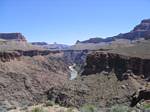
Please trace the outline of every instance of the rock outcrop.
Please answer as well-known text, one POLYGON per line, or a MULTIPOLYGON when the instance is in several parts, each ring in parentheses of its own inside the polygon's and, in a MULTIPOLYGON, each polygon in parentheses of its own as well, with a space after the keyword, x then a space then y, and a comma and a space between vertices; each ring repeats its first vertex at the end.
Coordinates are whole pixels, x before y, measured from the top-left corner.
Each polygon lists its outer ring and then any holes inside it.
POLYGON ((55 102, 55 103, 59 104, 63 106, 69 107, 73 106, 78 107, 84 104, 85 103, 85 99, 83 98, 82 97, 82 96, 87 94, 87 93, 86 89, 82 88, 82 90, 80 89, 76 90, 78 89, 74 90, 74 88, 60 87, 54 87, 56 88, 52 88, 48 91, 47 92, 48 99, 55 102))
POLYGON ((136 95, 136 93, 132 96, 132 100, 130 106, 133 107, 134 106, 142 100, 150 100, 150 90, 143 90, 139 91, 136 95))
POLYGON ((16 60, 14 59, 20 60, 21 56, 27 56, 31 57, 36 56, 45 56, 51 54, 55 54, 60 53, 60 51, 56 51, 42 50, 32 50, 24 51, 19 50, 15 51, 10 51, 4 52, 0 52, 0 61, 3 62, 8 62, 12 60, 16 60))
POLYGON ((150 30, 150 19, 144 19, 146 20, 142 20, 141 23, 134 28, 133 31, 146 31, 150 30))
POLYGON ((26 42, 26 38, 20 33, 0 33, 0 39, 3 39, 8 41, 12 40, 17 41, 21 41, 26 42))
POLYGON ((63 86, 59 87, 51 88, 48 92, 47 91, 48 99, 53 101, 63 106, 67 106, 76 107, 78 108, 86 104, 91 104, 101 108, 111 107, 113 105, 119 104, 124 105, 122 104, 129 105, 130 105, 130 97, 136 90, 136 85, 133 83, 132 78, 132 77, 126 80, 120 81, 119 81, 114 73, 110 73, 108 76, 103 73, 99 73, 95 74, 86 76, 80 76, 76 78, 77 79, 71 81, 67 81, 63 86))
POLYGON ((119 54, 115 53, 107 52, 95 52, 91 54, 90 54, 87 56, 86 65, 82 74, 83 75, 87 75, 92 74, 99 73, 103 71, 109 71, 107 72, 114 71, 116 73, 119 79, 121 78, 123 73, 125 73, 129 71, 133 72, 136 75, 144 75, 145 77, 149 77, 150 75, 150 68, 149 70, 150 63, 150 59, 144 59, 137 57, 133 57, 119 54))
POLYGON ((0 61, 4 62, 8 62, 15 59, 19 60, 21 56, 22 55, 18 52, 0 52, 0 61))
POLYGON ((142 20, 140 24, 136 26, 133 30, 128 33, 118 35, 113 38, 119 39, 123 39, 136 40, 143 38, 144 39, 150 39, 150 19, 144 19, 146 20, 142 20))
POLYGON ((56 51, 42 50, 31 50, 25 51, 17 50, 17 52, 19 52, 21 56, 30 56, 31 57, 39 55, 44 56, 51 54, 61 53, 59 52, 61 51, 56 51))

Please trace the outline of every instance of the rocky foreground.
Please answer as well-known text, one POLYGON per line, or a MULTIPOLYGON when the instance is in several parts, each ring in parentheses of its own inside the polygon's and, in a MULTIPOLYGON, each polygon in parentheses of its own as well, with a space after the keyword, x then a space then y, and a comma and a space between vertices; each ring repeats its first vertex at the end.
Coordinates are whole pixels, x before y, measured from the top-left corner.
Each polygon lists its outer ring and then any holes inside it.
POLYGON ((0 69, 0 100, 1 106, 0 108, 6 110, 4 109, 10 108, 12 108, 8 106, 15 106, 22 107, 26 105, 30 105, 34 104, 39 103, 47 99, 46 97, 47 97, 45 93, 47 91, 52 87, 58 85, 62 85, 67 79, 68 81, 68 73, 69 69, 68 68, 64 62, 61 57, 62 53, 50 53, 47 55, 41 56, 43 55, 36 55, 32 57, 30 56, 22 55, 17 52, 19 54, 16 58, 13 53, 11 54, 9 53, 1 56, 0 69))
POLYGON ((61 85, 66 81, 69 79, 69 69, 67 63, 64 61, 63 57, 63 53, 58 51, 51 51, 44 49, 40 47, 34 46, 28 43, 23 35, 19 33, 7 33, 9 34, 3 33, 5 34, 0 34, 0 39, 1 37, 0 44, 0 97, 0 112, 6 112, 11 109, 19 107, 23 108, 27 106, 38 104, 43 102, 47 100, 47 98, 46 91, 47 91, 52 87, 56 86, 61 85))

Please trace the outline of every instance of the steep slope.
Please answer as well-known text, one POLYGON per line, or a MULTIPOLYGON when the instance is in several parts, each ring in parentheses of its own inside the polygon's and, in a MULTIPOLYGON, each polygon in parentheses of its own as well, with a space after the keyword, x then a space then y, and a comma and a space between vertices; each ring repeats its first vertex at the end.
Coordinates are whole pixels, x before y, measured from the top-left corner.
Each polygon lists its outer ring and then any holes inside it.
POLYGON ((65 63, 62 58, 62 53, 54 53, 52 52, 46 55, 35 55, 31 57, 31 51, 29 56, 25 55, 17 55, 17 58, 13 54, 8 57, 11 59, 7 59, 7 56, 4 56, 7 60, 4 61, 0 61, 0 104, 1 102, 0 108, 4 110, 1 112, 5 112, 5 110, 9 109, 9 105, 12 105, 18 107, 22 107, 28 105, 39 103, 45 100, 46 100, 46 96, 45 91, 49 90, 51 86, 52 87, 53 87, 57 85, 61 85, 68 80, 69 69, 65 63), (14 56, 15 57, 10 57, 12 55, 14 56))
POLYGON ((130 77, 129 79, 121 81, 119 81, 114 73, 110 73, 107 75, 106 76, 104 72, 100 73, 79 77, 72 81, 68 82, 67 81, 63 87, 51 88, 48 92, 48 99, 51 100, 55 101, 55 102, 60 104, 60 105, 69 107, 71 106, 79 108, 80 107, 86 104, 89 104, 94 105, 99 108, 105 108, 110 107, 117 104, 128 105, 130 105, 130 97, 136 90, 137 92, 137 86, 132 82, 133 77, 130 77))
MULTIPOLYGON (((78 108, 83 105, 88 104, 92 104, 96 106, 101 108, 110 107, 113 105, 119 104, 131 106, 131 100, 133 103, 133 95, 140 90, 141 91, 144 89, 149 89, 150 85, 149 81, 150 73, 149 67, 150 65, 150 57, 149 53, 150 49, 149 45, 149 40, 147 40, 142 42, 138 43, 131 47, 112 49, 114 50, 104 50, 106 51, 99 50, 91 52, 88 52, 85 66, 81 69, 83 70, 81 75, 79 76, 74 80, 65 83, 63 87, 51 88, 48 92, 48 99, 53 100, 61 105, 66 106, 74 106, 78 108)), ((144 99, 149 98, 148 96, 144 99)), ((140 96, 136 98, 138 99, 140 96)))
POLYGON ((9 109, 17 107, 24 107, 38 103, 42 102, 47 100, 47 96, 45 92, 49 90, 51 87, 55 87, 56 86, 61 85, 69 79, 69 70, 68 66, 64 60, 63 56, 63 52, 46 50, 40 47, 34 46, 30 44, 25 41, 20 40, 20 36, 18 40, 18 38, 11 34, 7 35, 7 37, 6 34, 2 36, 4 37, 6 36, 6 38, 1 39, 0 48, 0 111, 3 112, 8 112, 9 109), (10 37, 13 36, 12 38, 10 37))

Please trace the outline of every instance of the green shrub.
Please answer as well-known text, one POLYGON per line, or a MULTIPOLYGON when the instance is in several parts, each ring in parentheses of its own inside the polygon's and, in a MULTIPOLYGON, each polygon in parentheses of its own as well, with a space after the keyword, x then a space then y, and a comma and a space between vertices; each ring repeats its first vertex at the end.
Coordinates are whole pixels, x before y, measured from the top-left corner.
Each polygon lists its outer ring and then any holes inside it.
POLYGON ((69 110, 68 108, 66 112, 74 112, 73 109, 74 108, 69 108, 69 110))
POLYGON ((54 106, 55 104, 55 102, 53 101, 48 100, 45 104, 45 106, 54 106))
POLYGON ((97 108, 93 105, 89 104, 85 104, 87 105, 82 106, 80 110, 82 112, 97 112, 97 108))
POLYGON ((129 108, 126 106, 118 105, 116 105, 112 107, 110 112, 129 112, 129 108))
POLYGON ((36 107, 30 111, 33 112, 45 112, 47 111, 43 111, 45 110, 41 107, 36 107))
POLYGON ((150 104, 145 104, 143 105, 144 109, 150 109, 150 104))

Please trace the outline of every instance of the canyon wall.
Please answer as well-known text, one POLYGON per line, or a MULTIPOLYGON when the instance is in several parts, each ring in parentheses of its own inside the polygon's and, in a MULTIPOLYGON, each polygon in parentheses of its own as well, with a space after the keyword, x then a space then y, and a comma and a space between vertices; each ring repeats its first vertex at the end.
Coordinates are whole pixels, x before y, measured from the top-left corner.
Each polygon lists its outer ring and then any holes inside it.
POLYGON ((150 59, 143 59, 139 57, 133 57, 119 54, 115 53, 105 52, 93 52, 87 56, 86 65, 84 68, 84 72, 83 70, 82 75, 87 75, 92 74, 99 73, 103 71, 113 71, 119 76, 128 71, 132 71, 135 75, 144 75, 145 77, 149 77, 150 75, 150 68, 149 70, 150 64, 150 59))

